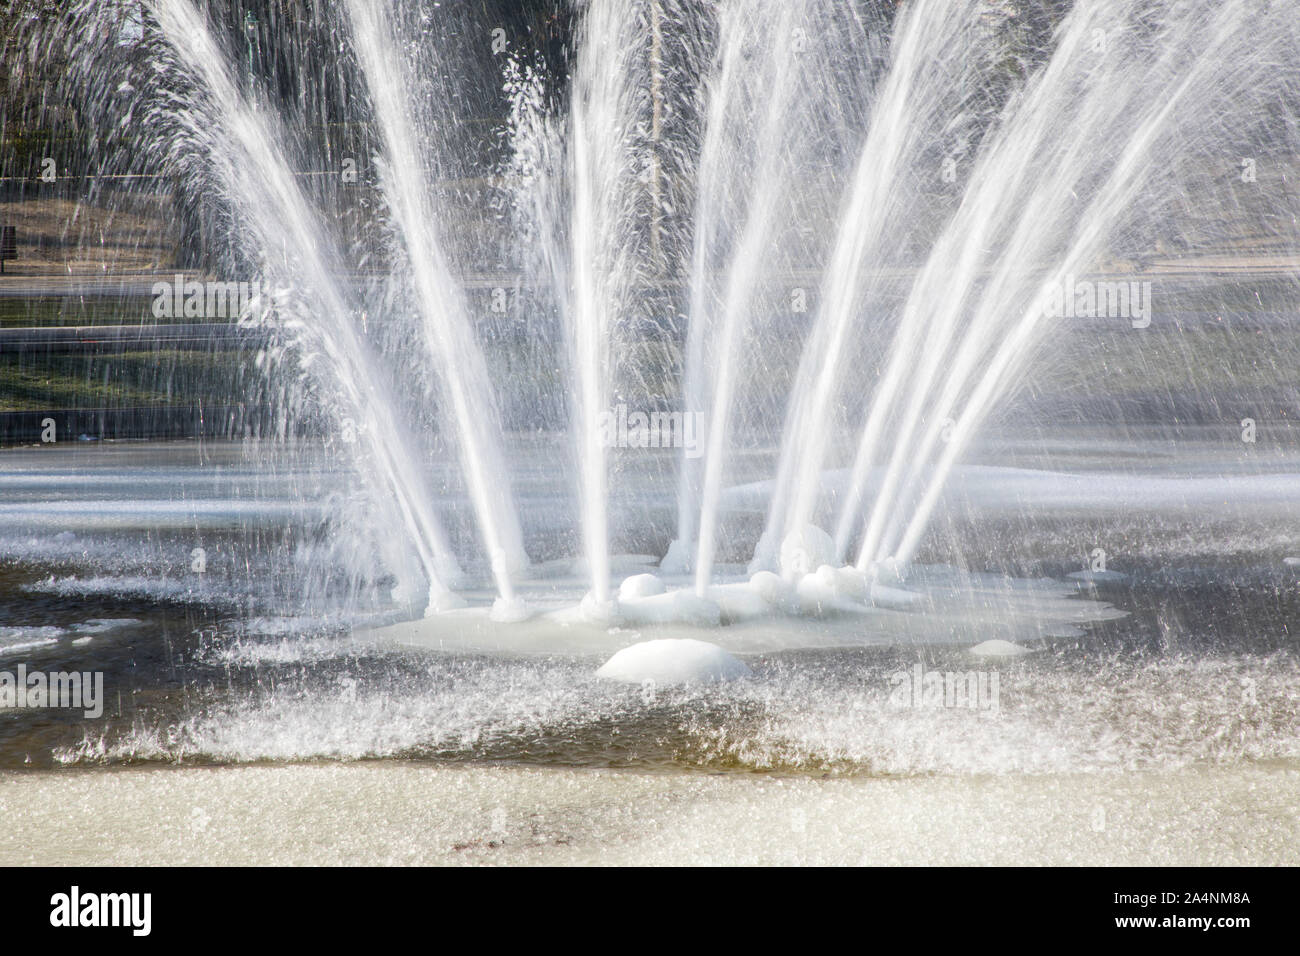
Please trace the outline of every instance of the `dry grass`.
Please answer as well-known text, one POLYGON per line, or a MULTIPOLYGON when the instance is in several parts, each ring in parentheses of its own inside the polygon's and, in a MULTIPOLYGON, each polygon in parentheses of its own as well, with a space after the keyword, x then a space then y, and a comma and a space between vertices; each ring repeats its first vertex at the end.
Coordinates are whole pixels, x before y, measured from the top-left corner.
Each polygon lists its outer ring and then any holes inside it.
POLYGON ((23 275, 128 273, 173 268, 177 238, 170 219, 167 197, 119 193, 108 196, 105 204, 64 197, 0 200, 0 223, 17 227, 18 259, 5 262, 6 274, 23 275))

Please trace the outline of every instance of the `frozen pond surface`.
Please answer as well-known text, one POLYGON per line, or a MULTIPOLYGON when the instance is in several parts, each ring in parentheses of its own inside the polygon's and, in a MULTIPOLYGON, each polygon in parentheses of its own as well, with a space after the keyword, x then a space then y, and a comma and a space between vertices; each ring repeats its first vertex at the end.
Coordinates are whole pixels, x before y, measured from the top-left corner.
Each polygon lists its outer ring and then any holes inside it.
POLYGON ((1162 774, 830 780, 729 775, 680 777, 626 772, 514 768, 443 768, 394 762, 372 765, 0 775, 0 811, 32 822, 32 838, 8 844, 0 863, 72 864, 615 865, 1295 865, 1300 859, 1300 828, 1293 806, 1299 771, 1280 767, 1199 770, 1162 774))
MULTIPOLYGON (((103 445, 5 451, 0 514, 0 667, 104 670, 109 706, 96 722, 58 711, 6 713, 0 732, 0 764, 12 768, 397 758, 451 763, 698 770, 764 770, 852 776, 1032 774, 1237 767, 1300 759, 1300 667, 1296 652, 1300 535, 1300 462, 1293 453, 1247 454, 1214 436, 1162 445, 1086 435, 988 454, 1015 467, 981 462, 958 472, 934 541, 907 587, 925 596, 922 608, 741 622, 716 628, 564 625, 540 618, 509 626, 490 622, 491 588, 470 585, 468 610, 414 621, 375 583, 321 572, 352 557, 314 529, 328 517, 330 496, 347 494, 348 474, 311 446, 280 458, 234 445, 103 445), (752 675, 721 686, 649 689, 599 680, 594 672, 617 648, 663 635, 701 637, 742 656, 752 675), (924 698, 928 674, 987 680, 977 701, 924 698), (1018 655, 971 653, 980 646, 1029 650, 1018 655), (205 549, 205 570, 194 571, 195 547, 205 549), (1106 550, 1104 573, 1087 569, 1106 550)), ((524 448, 516 457, 529 541, 547 541, 555 556, 538 562, 523 591, 536 609, 561 608, 582 597, 562 529, 570 506, 562 476, 547 468, 549 449, 524 448)), ((624 475, 639 508, 623 525, 670 523, 670 468, 624 475)), ((615 578, 652 568, 653 557, 616 559, 615 578)), ((761 484, 741 481, 726 494, 736 502, 761 492, 761 484)), ((739 564, 718 570, 743 579, 739 564)))

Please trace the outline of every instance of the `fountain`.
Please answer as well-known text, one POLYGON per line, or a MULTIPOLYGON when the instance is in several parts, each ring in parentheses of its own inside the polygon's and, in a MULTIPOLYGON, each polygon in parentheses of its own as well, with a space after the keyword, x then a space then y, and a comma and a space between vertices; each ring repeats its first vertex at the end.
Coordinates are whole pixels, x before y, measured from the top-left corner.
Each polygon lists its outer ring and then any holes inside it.
POLYGON ((848 617, 930 603, 905 585, 955 466, 1053 328, 1041 296, 1136 238, 1135 208, 1169 208, 1189 186, 1184 166, 1166 161, 1194 126, 1200 155, 1231 154, 1249 116, 1295 93, 1282 65, 1295 48, 1295 28, 1281 11, 1235 0, 1208 11, 1193 3, 1110 0, 1060 4, 1035 19, 980 0, 916 0, 893 16, 869 3, 856 11, 822 0, 714 4, 687 0, 593 0, 578 7, 570 88, 524 45, 494 47, 511 104, 504 167, 525 299, 559 329, 549 361, 563 371, 581 545, 573 569, 529 563, 488 348, 457 270, 466 269, 449 200, 436 194, 429 170, 463 168, 451 154, 455 71, 422 4, 345 2, 324 23, 346 78, 345 113, 369 124, 389 272, 358 288, 343 265, 357 253, 323 224, 324 209, 291 171, 307 146, 269 87, 250 34, 245 65, 192 0, 147 0, 132 57, 121 57, 123 19, 135 4, 82 4, 71 16, 96 25, 101 44, 76 53, 72 83, 102 119, 126 111, 126 139, 145 137, 147 158, 224 212, 229 262, 251 262, 268 289, 244 318, 270 331, 258 360, 269 383, 286 383, 285 419, 313 412, 327 434, 339 435, 386 535, 379 561, 395 579, 394 597, 433 616, 415 628, 440 643, 486 612, 492 628, 524 625, 540 608, 552 626, 694 626, 791 616, 848 617), (620 476, 601 417, 658 378, 661 394, 643 393, 647 421, 664 401, 703 422, 702 453, 681 453, 676 465, 676 527, 654 583, 614 589, 620 564, 645 575, 649 564, 612 555, 610 509, 620 476), (778 448, 761 535, 749 545, 748 573, 719 561, 727 477, 740 441, 778 448), (424 420, 406 396, 415 378, 437 412, 438 449, 458 462, 478 539, 453 548, 420 460, 424 420), (634 358, 648 323, 665 325, 681 359, 634 358), (828 489, 845 435, 857 433, 843 487, 828 489), (122 77, 111 96, 88 92, 106 69, 122 77), (816 305, 784 316, 783 296, 805 301, 812 286, 816 305), (465 564, 488 570, 491 604, 465 564), (912 271, 885 268, 913 249, 912 271), (367 333, 391 309, 388 331, 367 333), (764 374, 790 382, 764 391, 764 374))
MULTIPOLYGON (((83 558, 110 570, 33 582, 44 594, 83 594, 104 576, 151 595, 183 578, 183 596, 274 635, 329 626, 366 646, 431 649, 456 660, 581 657, 584 672, 635 684, 760 680, 759 656, 843 648, 956 645, 1007 658, 1124 617, 1112 604, 1121 581, 1093 538, 1128 514, 1156 515, 1142 531, 1111 532, 1128 546, 1197 509, 1230 499, 1240 520, 1286 520, 1300 502, 1292 456, 1145 474, 1125 415, 1154 403, 1176 432, 1190 407, 1201 422, 1285 420, 1285 374, 1300 354, 1282 319, 1267 361, 1241 331, 1216 368, 1181 329, 1150 338, 1152 276, 1192 303, 1154 316, 1295 314, 1297 229, 1290 161, 1300 140, 1300 18, 1290 2, 1158 0, 836 2, 832 0, 592 0, 542 11, 529 29, 416 0, 341 0, 294 20, 269 3, 80 0, 56 26, 32 24, 33 47, 68 61, 63 90, 99 136, 92 151, 103 173, 166 182, 200 238, 189 278, 254 279, 262 291, 243 310, 234 390, 263 416, 221 446, 245 457, 194 480, 220 505, 142 536, 146 571, 87 543, 83 558), (1210 259, 1226 245, 1250 265, 1181 290, 1183 263, 1210 259), (1064 423, 1115 430, 1063 448, 1054 433, 1064 423), (1238 408, 1231 386, 1257 374, 1262 406, 1238 408), (1138 364, 1112 393, 1087 379, 1138 364), (1189 386, 1159 378, 1182 353, 1189 386), (1262 167, 1276 191, 1243 190, 1262 167), (1086 577, 1067 577, 1094 550, 1086 577)), ((22 500, 0 511, 12 527, 34 527, 39 506, 22 500)), ((114 518, 153 528, 124 491, 114 518)))

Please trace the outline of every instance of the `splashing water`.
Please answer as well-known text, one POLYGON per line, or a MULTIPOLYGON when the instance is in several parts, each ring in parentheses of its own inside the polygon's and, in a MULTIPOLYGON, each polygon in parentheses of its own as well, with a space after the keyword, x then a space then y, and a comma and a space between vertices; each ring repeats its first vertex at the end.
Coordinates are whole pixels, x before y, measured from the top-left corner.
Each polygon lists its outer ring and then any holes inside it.
POLYGON ((197 81, 211 108, 180 115, 188 131, 205 149, 218 187, 236 205, 260 252, 284 257, 267 263, 267 269, 293 283, 294 295, 307 299, 298 306, 316 321, 300 319, 289 326, 299 349, 307 353, 303 365, 324 365, 319 371, 340 402, 339 418, 353 418, 368 460, 373 463, 375 485, 391 494, 395 525, 406 529, 408 542, 414 546, 431 589, 430 608, 455 604, 450 588, 459 579, 459 568, 415 464, 388 438, 386 416, 393 403, 382 389, 383 377, 368 346, 358 337, 352 311, 335 277, 340 273, 337 254, 323 243, 324 232, 292 177, 287 160, 278 152, 270 119, 239 93, 225 65, 226 61, 198 10, 187 0, 159 0, 148 6, 178 63, 197 81))
MULTIPOLYGON (((514 100, 505 145, 512 194, 515 262, 539 305, 522 332, 543 342, 532 380, 517 390, 536 403, 520 429, 537 428, 544 390, 558 390, 571 445, 578 514, 544 536, 553 551, 573 528, 590 622, 620 621, 617 497, 641 492, 604 426, 613 406, 642 395, 647 412, 673 404, 707 422, 701 444, 646 466, 672 473, 673 534, 660 570, 691 596, 628 592, 628 620, 738 620, 739 561, 753 574, 783 570, 784 583, 755 579, 767 613, 858 612, 905 598, 889 592, 917 557, 952 474, 988 419, 1020 385, 1055 327, 1045 295, 1142 242, 1148 220, 1166 214, 1168 231, 1192 243, 1192 219, 1175 211, 1198 185, 1196 163, 1235 153, 1258 116, 1278 114, 1282 139, 1294 132, 1296 24, 1285 4, 1080 0, 1041 23, 978 0, 916 0, 892 15, 869 4, 864 13, 822 0, 693 3, 664 0, 592 0, 577 7, 569 73, 517 49, 506 58, 505 93, 514 100), (755 446, 769 451, 760 529, 734 530, 730 480, 755 446), (542 329, 554 316, 562 335, 552 354, 542 329)), ((305 137, 281 103, 313 95, 307 79, 287 98, 256 64, 223 47, 213 19, 190 0, 150 0, 142 54, 149 86, 115 92, 155 122, 144 135, 151 156, 177 146, 184 189, 216 197, 228 212, 226 244, 257 266, 277 291, 258 306, 272 335, 260 361, 271 390, 289 393, 287 419, 311 407, 336 430, 347 421, 359 439, 343 450, 366 492, 355 522, 396 532, 374 536, 403 603, 414 607, 424 584, 429 612, 454 609, 477 584, 461 567, 481 557, 492 579, 500 622, 521 623, 526 517, 500 405, 513 355, 475 315, 469 288, 477 251, 446 193, 469 188, 434 175, 468 169, 449 109, 429 102, 431 91, 471 94, 446 47, 453 32, 417 4, 347 1, 328 25, 324 63, 339 67, 347 115, 370 132, 389 231, 368 269, 377 294, 359 291, 344 266, 366 240, 344 249, 318 196, 295 173, 305 137), (444 456, 458 464, 469 508, 429 476, 444 456)), ((74 57, 84 84, 105 64, 102 53, 74 57)), ((110 31, 119 10, 80 6, 110 31)))
POLYGON ((413 279, 428 346, 437 358, 455 420, 470 491, 499 592, 504 603, 515 601, 511 575, 527 566, 517 514, 508 483, 501 480, 505 470, 496 424, 498 420, 486 366, 437 237, 435 214, 424 187, 418 151, 413 138, 418 123, 405 107, 411 96, 400 72, 401 59, 392 58, 396 43, 381 8, 356 0, 347 6, 353 37, 383 132, 386 149, 385 194, 395 216, 412 262, 413 279))

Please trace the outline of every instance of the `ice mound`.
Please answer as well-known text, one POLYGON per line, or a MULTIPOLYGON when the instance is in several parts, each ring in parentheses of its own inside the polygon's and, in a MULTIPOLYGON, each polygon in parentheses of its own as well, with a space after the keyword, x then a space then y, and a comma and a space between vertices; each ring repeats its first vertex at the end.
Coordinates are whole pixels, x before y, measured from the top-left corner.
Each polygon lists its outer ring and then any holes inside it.
POLYGON ((778 575, 769 571, 759 571, 752 575, 749 582, 751 588, 770 605, 777 606, 788 606, 793 609, 798 606, 794 600, 793 588, 783 579, 778 575))
POLYGON ((659 686, 726 681, 749 676, 751 671, 744 663, 714 644, 692 639, 661 639, 642 642, 620 650, 596 672, 598 677, 629 683, 641 684, 650 681, 659 686))
POLYGON ((1002 639, 990 639, 970 648, 970 653, 977 656, 986 657, 1017 657, 1032 653, 1032 650, 1002 639))
POLYGON ((526 620, 532 616, 532 611, 524 600, 516 597, 508 599, 503 597, 496 597, 490 613, 490 619, 497 623, 518 623, 526 620))
POLYGON ((814 572, 824 565, 828 565, 835 561, 835 550, 834 543, 829 534, 814 525, 806 525, 801 529, 790 533, 781 543, 779 561, 783 576, 788 578, 805 576, 814 572))
POLYGON ((621 609, 618 600, 601 600, 595 593, 589 592, 583 598, 578 609, 578 617, 583 621, 601 626, 613 626, 622 622, 621 609))
POLYGON ((655 575, 646 573, 629 576, 623 581, 619 589, 619 599, 624 600, 648 597, 664 593, 666 589, 664 583, 655 575))
POLYGON ((674 538, 660 564, 660 569, 666 573, 673 574, 688 574, 692 569, 693 565, 692 561, 693 557, 690 543, 674 538))
POLYGON ((848 592, 841 586, 842 580, 839 570, 823 563, 814 573, 805 574, 797 580, 795 587, 800 612, 805 615, 817 617, 829 614, 867 613, 868 607, 863 601, 853 596, 851 590, 858 590, 860 594, 865 594, 865 585, 862 589, 850 588, 848 592))
POLYGON ((774 610, 786 610, 776 601, 770 601, 749 582, 740 581, 723 584, 715 584, 708 589, 707 598, 718 606, 722 623, 729 624, 761 618, 770 617, 774 610))

